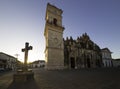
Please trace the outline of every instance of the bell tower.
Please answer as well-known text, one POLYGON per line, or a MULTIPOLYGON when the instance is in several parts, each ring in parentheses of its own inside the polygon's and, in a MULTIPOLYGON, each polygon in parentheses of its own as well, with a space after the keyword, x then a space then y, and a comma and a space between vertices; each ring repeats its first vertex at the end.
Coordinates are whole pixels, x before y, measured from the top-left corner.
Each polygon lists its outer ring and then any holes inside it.
POLYGON ((60 9, 48 3, 47 5, 46 14, 45 20, 46 20, 44 33, 46 44, 45 53, 46 69, 63 69, 64 67, 64 52, 63 39, 63 35, 64 27, 62 25, 62 15, 63 11, 60 9))

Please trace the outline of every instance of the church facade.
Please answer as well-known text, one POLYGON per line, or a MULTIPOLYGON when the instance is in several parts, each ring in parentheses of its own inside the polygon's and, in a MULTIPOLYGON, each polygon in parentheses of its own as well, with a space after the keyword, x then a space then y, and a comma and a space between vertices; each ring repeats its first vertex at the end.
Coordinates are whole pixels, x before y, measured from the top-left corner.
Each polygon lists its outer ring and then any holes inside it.
POLYGON ((63 34, 64 28, 62 24, 62 15, 63 11, 60 9, 48 3, 47 5, 46 14, 45 21, 46 19, 44 34, 46 43, 45 50, 45 64, 46 62, 45 68, 48 69, 57 69, 72 68, 76 69, 81 68, 92 68, 101 67, 102 65, 102 56, 101 51, 98 45, 93 42, 87 34, 88 33, 83 34, 80 38, 79 36, 76 40, 73 40, 71 36, 69 40, 68 38, 64 40, 63 38, 63 34))
POLYGON ((74 41, 72 37, 71 36, 68 40, 68 36, 65 41, 64 39, 64 63, 65 67, 70 68, 78 69, 81 68, 93 68, 102 67, 103 63, 102 62, 102 57, 101 50, 99 46, 93 42, 87 34, 88 33, 84 33, 83 35, 79 37, 75 40, 74 41))

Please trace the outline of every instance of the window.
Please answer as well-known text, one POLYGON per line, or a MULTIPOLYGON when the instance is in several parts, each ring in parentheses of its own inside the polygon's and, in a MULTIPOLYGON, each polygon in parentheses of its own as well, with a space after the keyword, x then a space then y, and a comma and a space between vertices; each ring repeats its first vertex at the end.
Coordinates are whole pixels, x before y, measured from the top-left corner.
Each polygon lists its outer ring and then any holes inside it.
POLYGON ((53 24, 56 25, 57 25, 57 19, 55 17, 53 20, 53 24))

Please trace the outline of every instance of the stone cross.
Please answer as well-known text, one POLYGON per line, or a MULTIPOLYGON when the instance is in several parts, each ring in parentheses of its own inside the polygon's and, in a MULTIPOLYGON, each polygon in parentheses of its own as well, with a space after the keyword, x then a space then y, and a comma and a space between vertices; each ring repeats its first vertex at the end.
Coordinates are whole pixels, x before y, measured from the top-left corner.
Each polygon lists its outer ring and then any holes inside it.
POLYGON ((25 52, 24 59, 24 66, 25 68, 23 69, 27 70, 27 64, 28 56, 28 52, 30 49, 31 51, 33 47, 28 45, 30 44, 27 42, 25 44, 25 48, 22 49, 22 52, 25 52))

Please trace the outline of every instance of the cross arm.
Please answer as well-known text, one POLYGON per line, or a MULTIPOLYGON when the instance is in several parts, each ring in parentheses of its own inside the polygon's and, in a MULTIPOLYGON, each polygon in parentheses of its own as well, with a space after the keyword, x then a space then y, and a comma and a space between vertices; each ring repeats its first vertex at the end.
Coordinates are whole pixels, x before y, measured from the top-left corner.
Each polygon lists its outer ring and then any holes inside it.
POLYGON ((32 50, 33 48, 34 47, 30 46, 29 45, 28 50, 32 50))
POLYGON ((24 50, 26 49, 22 49, 22 52, 26 51, 24 50))

